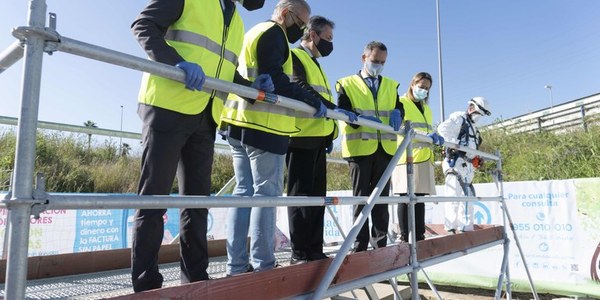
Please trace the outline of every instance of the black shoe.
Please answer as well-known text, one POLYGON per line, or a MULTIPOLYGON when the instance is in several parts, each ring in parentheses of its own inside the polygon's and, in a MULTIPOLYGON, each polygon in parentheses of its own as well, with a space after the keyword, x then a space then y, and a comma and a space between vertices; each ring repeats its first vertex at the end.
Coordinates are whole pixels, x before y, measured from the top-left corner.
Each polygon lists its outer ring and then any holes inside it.
POLYGON ((290 265, 293 265, 307 263, 309 261, 308 258, 304 257, 305 258, 297 258, 293 256, 290 259, 290 265))
POLYGON ((397 237, 396 242, 399 243, 404 243, 408 242, 408 240, 407 235, 403 234, 401 234, 397 237))
POLYGON ((143 272, 136 280, 132 280, 133 289, 135 293, 141 292, 149 290, 158 289, 162 287, 163 280, 163 276, 159 273, 155 276, 151 278, 148 276, 146 276, 146 272, 143 272))

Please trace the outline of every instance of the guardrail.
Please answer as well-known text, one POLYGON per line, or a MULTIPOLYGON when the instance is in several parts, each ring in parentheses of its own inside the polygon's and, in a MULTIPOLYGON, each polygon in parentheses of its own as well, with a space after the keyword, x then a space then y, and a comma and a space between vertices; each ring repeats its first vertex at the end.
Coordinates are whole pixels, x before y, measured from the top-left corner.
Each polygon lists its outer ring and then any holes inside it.
POLYGON ((589 125, 600 123, 600 93, 574 100, 560 105, 519 116, 482 127, 481 130, 489 130, 502 129, 510 133, 519 133, 549 131, 559 133, 581 129, 587 131, 589 125))

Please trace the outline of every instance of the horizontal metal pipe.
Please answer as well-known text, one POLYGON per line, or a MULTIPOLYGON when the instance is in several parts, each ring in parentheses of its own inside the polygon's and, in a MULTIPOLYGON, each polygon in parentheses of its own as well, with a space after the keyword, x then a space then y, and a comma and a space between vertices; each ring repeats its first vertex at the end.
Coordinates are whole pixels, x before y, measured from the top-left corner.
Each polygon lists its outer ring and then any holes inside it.
POLYGON ((24 49, 22 45, 21 41, 17 40, 8 47, 0 53, 0 73, 6 70, 21 59, 24 55, 24 49))
MULTIPOLYGON (((48 194, 48 203, 43 205, 49 210, 56 209, 115 209, 138 208, 183 208, 204 207, 208 208, 225 207, 243 207, 247 206, 258 207, 291 206, 301 206, 344 205, 350 205, 365 204, 368 198, 367 196, 361 197, 301 197, 297 196, 275 197, 233 197, 199 196, 182 196, 178 195, 168 196, 146 196, 115 194, 48 194)), ((481 197, 477 198, 461 197, 417 197, 417 203, 468 201, 498 201, 501 197, 481 197)), ((377 203, 409 203, 408 197, 380 197, 377 203)), ((7 201, 0 201, 0 207, 6 207, 7 201)), ((8 194, 0 192, 0 199, 4 198, 8 194)))
MULTIPOLYGON (((341 205, 354 205, 366 203, 368 197, 297 197, 222 197, 200 196, 150 196, 95 194, 83 195, 63 195, 51 194, 47 197, 49 203, 44 205, 46 209, 50 210, 57 209, 117 209, 140 208, 146 209, 159 208, 206 208, 229 207, 265 207, 288 206, 316 206, 340 204, 341 205)), ((407 197, 381 197, 381 203, 389 203, 408 202, 407 197)))
MULTIPOLYGON (((133 69, 154 74, 160 76, 181 82, 185 82, 185 75, 184 71, 176 67, 141 58, 131 55, 94 45, 86 43, 65 37, 61 37, 56 50, 133 69)), ((245 97, 255 99, 259 98, 259 91, 253 88, 213 78, 207 77, 205 84, 206 88, 232 93, 245 97)), ((289 98, 277 95, 270 95, 278 100, 273 104, 309 113, 314 113, 315 109, 305 103, 289 98)), ((360 118, 354 124, 366 126, 390 133, 401 134, 404 132, 404 127, 395 132, 389 125, 360 118)), ((498 156, 472 149, 452 143, 446 142, 444 145, 477 155, 490 160, 499 160, 498 156)), ((348 121, 348 117, 344 114, 332 110, 328 110, 326 115, 330 118, 344 121, 348 121)), ((417 134, 414 139, 423 142, 432 142, 432 139, 422 134, 417 134)))
POLYGON ((485 202, 498 202, 502 200, 502 197, 498 196, 492 197, 472 197, 468 196, 464 197, 452 196, 430 196, 426 197, 417 197, 417 203, 438 202, 478 202, 476 201, 485 202))

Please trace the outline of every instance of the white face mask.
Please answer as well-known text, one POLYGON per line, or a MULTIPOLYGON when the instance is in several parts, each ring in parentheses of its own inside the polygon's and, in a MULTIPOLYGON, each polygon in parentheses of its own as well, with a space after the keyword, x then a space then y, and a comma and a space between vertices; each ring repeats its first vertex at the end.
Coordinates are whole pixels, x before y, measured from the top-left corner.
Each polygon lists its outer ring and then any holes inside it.
POLYGON ((477 123, 479 119, 480 119, 482 115, 478 113, 472 113, 471 112, 470 117, 473 123, 477 123))
POLYGON ((367 60, 364 65, 365 67, 365 69, 369 75, 373 77, 378 77, 376 76, 380 75, 383 70, 384 65, 383 64, 373 63, 367 60))
POLYGON ((420 88, 415 86, 412 91, 414 98, 418 100, 424 100, 426 97, 427 99, 428 91, 428 90, 420 88))

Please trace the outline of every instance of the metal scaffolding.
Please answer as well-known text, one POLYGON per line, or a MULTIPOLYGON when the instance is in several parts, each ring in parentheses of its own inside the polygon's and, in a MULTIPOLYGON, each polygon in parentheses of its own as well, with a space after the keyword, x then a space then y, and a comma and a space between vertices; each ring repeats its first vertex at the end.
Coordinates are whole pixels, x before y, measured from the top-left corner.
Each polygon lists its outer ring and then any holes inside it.
MULTIPOLYGON (((34 167, 36 148, 36 136, 43 56, 44 52, 60 51, 184 82, 185 73, 178 68, 61 36, 56 30, 56 15, 50 13, 50 26, 46 28, 46 0, 30 0, 29 5, 28 26, 16 27, 12 34, 19 39, 0 54, 0 73, 24 57, 22 93, 13 178, 9 193, 4 196, 0 204, 8 209, 7 241, 8 253, 4 299, 25 299, 28 244, 31 215, 37 216, 45 210, 58 209, 192 208, 239 207, 310 206, 340 204, 347 205, 366 204, 360 215, 356 220, 316 291, 306 296, 315 299, 333 296, 349 290, 403 274, 409 274, 413 299, 418 299, 417 273, 428 266, 500 244, 504 244, 504 255, 496 295, 499 299, 503 284, 510 299, 510 280, 508 270, 508 238, 505 231, 503 240, 476 247, 464 252, 451 254, 421 262, 417 262, 414 209, 415 203, 461 201, 500 201, 507 222, 512 223, 502 196, 501 161, 499 155, 490 154, 448 142, 443 145, 478 155, 483 158, 497 162, 496 178, 499 185, 499 197, 417 197, 414 193, 412 166, 410 155, 413 142, 433 142, 430 138, 413 130, 408 122, 398 131, 394 131, 390 126, 363 119, 352 123, 406 136, 370 197, 336 197, 335 201, 330 197, 262 197, 256 198, 238 197, 170 196, 129 196, 104 194, 82 195, 48 194, 45 190, 43 176, 38 176, 34 185, 34 167), (406 267, 370 276, 332 287, 330 285, 358 233, 376 203, 409 203, 410 256, 412 262, 406 267), (408 152, 408 197, 379 197, 404 151, 408 152)), ((314 109, 306 104, 292 99, 212 78, 206 78, 205 88, 218 90, 313 114, 314 109)), ((347 116, 329 109, 326 117, 349 122, 347 116)), ((531 288, 536 299, 537 295, 525 263, 531 288)), ((515 235, 515 241, 520 250, 519 243, 515 235)))

